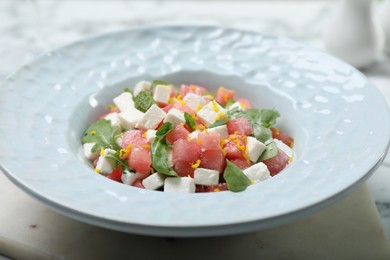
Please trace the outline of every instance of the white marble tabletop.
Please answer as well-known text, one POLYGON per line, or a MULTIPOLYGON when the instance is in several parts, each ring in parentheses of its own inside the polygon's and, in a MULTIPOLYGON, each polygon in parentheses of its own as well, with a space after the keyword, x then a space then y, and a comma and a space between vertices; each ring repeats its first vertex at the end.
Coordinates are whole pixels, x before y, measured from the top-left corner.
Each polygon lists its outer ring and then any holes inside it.
MULTIPOLYGON (((84 38, 104 33, 132 28, 143 25, 182 24, 205 24, 220 25, 257 31, 263 33, 285 36, 318 48, 323 49, 321 34, 323 26, 331 13, 334 5, 333 1, 198 1, 127 1, 123 0, 111 1, 107 0, 61 1, 37 0, 26 1, 8 0, 1 0, 0 5, 0 80, 2 80, 21 66, 29 62, 44 52, 84 38)), ((390 237, 390 182, 390 156, 387 156, 383 164, 368 181, 369 190, 374 199, 388 237, 390 237)), ((363 72, 383 94, 390 105, 390 59, 384 53, 382 58, 363 72)))

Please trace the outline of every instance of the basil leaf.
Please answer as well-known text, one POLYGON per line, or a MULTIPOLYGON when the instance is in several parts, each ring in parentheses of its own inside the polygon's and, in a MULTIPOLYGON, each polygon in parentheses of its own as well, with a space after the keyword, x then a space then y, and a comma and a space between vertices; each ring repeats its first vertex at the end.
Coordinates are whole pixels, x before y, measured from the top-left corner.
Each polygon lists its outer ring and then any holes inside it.
POLYGON ((185 120, 187 125, 192 131, 196 130, 196 122, 195 120, 189 113, 185 112, 184 115, 185 120))
POLYGON ((165 122, 156 132, 156 138, 161 139, 162 139, 174 128, 172 123, 168 122, 165 122))
POLYGON ((146 112, 152 105, 156 103, 153 98, 150 92, 144 90, 140 92, 139 93, 139 94, 133 98, 134 100, 134 104, 137 109, 143 112, 146 112))
POLYGON ((258 160, 258 162, 266 160, 274 157, 277 156, 278 152, 277 148, 276 143, 273 141, 266 145, 266 149, 261 155, 258 160))
POLYGON ((120 165, 124 173, 129 172, 134 172, 133 170, 129 168, 127 159, 121 159, 120 156, 120 151, 115 152, 117 153, 111 153, 106 155, 105 157, 113 161, 115 169, 120 165))
POLYGON ((168 86, 172 85, 171 83, 161 80, 153 80, 151 83, 151 87, 149 87, 153 90, 157 85, 168 85, 168 86))
POLYGON ((269 142, 267 141, 272 140, 272 132, 270 129, 263 126, 257 123, 254 123, 252 126, 253 132, 253 136, 258 140, 264 143, 269 142))
POLYGON ((262 109, 260 112, 260 120, 263 126, 268 128, 276 123, 276 119, 280 116, 279 112, 274 109, 262 109))
POLYGON ((245 190, 251 183, 250 179, 246 176, 240 168, 233 163, 228 160, 225 161, 227 161, 227 165, 224 172, 224 179, 226 180, 227 186, 230 191, 237 192, 245 190))
POLYGON ((105 119, 101 119, 88 127, 84 134, 82 138, 82 143, 97 143, 92 147, 91 152, 95 152, 103 148, 108 148, 116 150, 120 149, 119 145, 116 143, 115 138, 116 133, 120 127, 114 126, 116 127, 112 126, 110 121, 105 119))
POLYGON ((124 92, 127 92, 132 94, 133 97, 133 95, 132 90, 129 88, 124 88, 124 92))
POLYGON ((228 100, 225 106, 225 108, 228 108, 229 107, 236 102, 235 100, 231 99, 229 100, 228 100))
POLYGON ((151 146, 152 164, 153 167, 158 173, 163 174, 170 176, 178 176, 178 175, 172 168, 168 167, 168 156, 169 146, 164 141, 159 138, 155 138, 155 140, 153 141, 151 146))
POLYGON ((209 126, 207 127, 209 128, 213 128, 224 125, 230 121, 227 119, 221 119, 219 120, 218 120, 209 126))

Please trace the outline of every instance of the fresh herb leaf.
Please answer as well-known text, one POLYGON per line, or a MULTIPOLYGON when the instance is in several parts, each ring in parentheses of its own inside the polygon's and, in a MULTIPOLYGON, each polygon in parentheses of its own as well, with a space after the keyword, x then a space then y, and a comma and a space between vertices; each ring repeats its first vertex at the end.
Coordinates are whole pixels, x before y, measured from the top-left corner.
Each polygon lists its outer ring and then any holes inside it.
POLYGON ((276 123, 276 119, 280 116, 279 112, 274 109, 254 109, 242 110, 238 108, 235 108, 229 111, 228 112, 228 116, 230 119, 243 118, 241 117, 247 118, 252 125, 255 124, 260 124, 265 127, 268 128, 276 123))
POLYGON ((225 161, 227 161, 227 165, 224 172, 224 179, 226 180, 227 186, 229 190, 235 192, 239 192, 245 190, 251 183, 250 179, 246 176, 240 168, 228 160, 225 161))
POLYGON ((195 120, 189 113, 185 112, 184 115, 185 120, 187 125, 192 131, 196 130, 196 122, 195 120))
POLYGON ((235 100, 231 99, 229 100, 228 100, 225 106, 225 108, 228 108, 229 107, 236 102, 235 100))
POLYGON ((265 150, 261 155, 258 160, 258 162, 266 160, 274 157, 277 156, 278 153, 276 143, 273 141, 266 145, 266 149, 265 150))
POLYGON ((146 112, 155 102, 150 92, 143 90, 137 96, 133 98, 134 100, 134 104, 137 109, 143 112, 146 112))
POLYGON ((170 83, 162 80, 153 80, 151 83, 151 87, 152 91, 157 85, 165 85, 169 86, 173 84, 170 83))
POLYGON ((272 140, 272 131, 268 128, 265 127, 260 124, 256 123, 254 123, 253 125, 252 123, 253 135, 257 140, 258 140, 264 143, 269 142, 267 141, 272 140))
POLYGON ((156 132, 156 138, 161 139, 162 139, 174 128, 172 123, 168 122, 165 122, 156 132))
MULTIPOLYGON (((133 94, 131 89, 129 88, 124 88, 124 92, 127 92, 133 94)), ((133 96, 133 95, 132 94, 132 96, 133 96)))
POLYGON ((153 167, 158 173, 163 174, 170 176, 178 176, 178 175, 172 168, 168 167, 168 155, 169 147, 164 140, 161 139, 156 137, 151 146, 152 161, 152 165, 153 167))
POLYGON ((221 119, 219 120, 218 120, 209 126, 207 127, 209 128, 213 128, 224 125, 229 122, 229 119, 221 119))
POLYGON ((111 153, 106 155, 105 157, 110 159, 113 161, 115 169, 119 166, 117 165, 121 166, 123 174, 124 173, 130 172, 134 172, 133 170, 129 168, 127 159, 124 159, 120 158, 120 151, 115 152, 117 153, 111 153))
POLYGON ((263 126, 268 128, 275 124, 276 123, 276 119, 280 116, 279 112, 274 109, 262 109, 260 112, 260 120, 263 126))
POLYGON ((120 149, 119 145, 116 143, 115 138, 116 133, 120 127, 112 126, 110 120, 102 119, 92 124, 87 130, 86 130, 82 139, 82 143, 95 143, 95 144, 90 151, 94 152, 98 151, 103 148, 103 149, 108 148, 116 150, 120 149))

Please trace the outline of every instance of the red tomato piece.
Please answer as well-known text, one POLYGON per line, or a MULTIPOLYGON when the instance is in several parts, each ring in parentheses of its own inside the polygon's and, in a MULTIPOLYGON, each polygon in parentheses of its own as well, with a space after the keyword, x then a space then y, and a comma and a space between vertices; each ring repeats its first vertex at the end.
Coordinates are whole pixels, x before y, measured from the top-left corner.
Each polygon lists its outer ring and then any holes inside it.
POLYGON ((203 151, 202 150, 200 167, 203 168, 219 171, 221 173, 224 169, 226 165, 226 161, 222 151, 221 149, 217 150, 207 150, 203 151))
POLYGON ((138 147, 134 147, 136 148, 133 148, 130 154, 128 159, 128 163, 129 167, 133 169, 137 172, 142 174, 146 174, 150 171, 151 163, 152 163, 151 159, 150 150, 145 148, 138 147))
POLYGON ((238 119, 233 119, 231 120, 226 124, 228 129, 228 133, 231 134, 237 133, 238 134, 243 135, 247 135, 248 136, 252 134, 252 127, 249 121, 245 118, 236 118, 238 119))
POLYGON ((223 105, 226 105, 228 101, 232 100, 234 99, 235 91, 233 90, 227 89, 223 87, 219 87, 216 93, 216 98, 215 96, 216 101, 223 105))
POLYGON ((244 98, 240 98, 236 100, 238 101, 236 102, 238 102, 246 109, 252 109, 253 107, 251 103, 250 103, 248 99, 244 98))
POLYGON ((281 150, 278 147, 278 153, 276 156, 266 160, 262 161, 267 166, 271 176, 273 176, 277 174, 285 168, 289 161, 289 157, 281 150))
POLYGON ((200 159, 201 150, 200 146, 196 141, 192 142, 185 139, 179 139, 173 144, 172 151, 172 160, 175 165, 178 162, 189 162, 193 163, 200 159))
POLYGON ((138 178, 130 185, 138 188, 146 189, 145 188, 142 183, 142 180, 144 179, 138 178))
POLYGON ((198 95, 202 95, 208 92, 207 89, 201 86, 195 85, 188 85, 182 84, 180 88, 180 95, 184 98, 186 94, 191 93, 197 94, 198 95))
POLYGON ((293 137, 292 137, 276 128, 271 128, 272 133, 272 137, 281 141, 290 147, 292 147, 294 142, 294 141, 293 137))
POLYGON ((239 158, 235 159, 232 159, 231 162, 237 166, 242 170, 246 169, 247 168, 252 165, 251 164, 250 161, 244 158, 239 158))
POLYGON ((122 169, 120 165, 118 165, 116 169, 112 171, 112 173, 108 175, 107 174, 107 178, 108 178, 115 181, 123 183, 122 182, 121 178, 122 174, 122 169))
POLYGON ((169 132, 166 136, 166 141, 170 143, 170 144, 174 144, 177 140, 182 139, 187 139, 189 134, 189 132, 183 125, 177 124, 174 129, 169 132))
POLYGON ((134 146, 142 146, 147 144, 148 143, 144 136, 144 132, 146 131, 138 130, 130 130, 126 132, 125 132, 122 138, 122 143, 121 147, 122 149, 126 149, 127 148, 129 144, 132 144, 134 146))

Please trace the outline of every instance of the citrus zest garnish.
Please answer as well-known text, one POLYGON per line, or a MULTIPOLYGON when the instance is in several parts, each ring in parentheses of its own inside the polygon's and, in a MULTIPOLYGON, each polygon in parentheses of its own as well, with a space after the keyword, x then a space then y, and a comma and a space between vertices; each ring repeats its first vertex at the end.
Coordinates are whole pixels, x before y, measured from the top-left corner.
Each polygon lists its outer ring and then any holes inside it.
POLYGON ((150 148, 150 145, 146 144, 145 144, 141 147, 148 149, 150 148))
POLYGON ((212 102, 213 110, 216 112, 220 111, 219 110, 217 103, 214 101, 210 101, 212 102))
POLYGON ((221 190, 218 188, 214 188, 213 192, 214 191, 215 192, 219 192, 221 190))
POLYGON ((113 104, 109 104, 108 107, 110 111, 114 111, 118 108, 113 104))
POLYGON ((147 133, 146 130, 143 134, 143 137, 146 138, 147 137, 147 133))
POLYGON ((152 174, 156 172, 155 171, 153 167, 150 167, 150 171, 152 174))
POLYGON ((274 130, 276 135, 279 135, 280 134, 279 129, 275 127, 274 130))
POLYGON ((199 158, 195 163, 191 164, 191 166, 193 169, 197 169, 200 165, 201 161, 199 158))
POLYGON ((200 104, 198 104, 196 110, 197 113, 202 107, 202 105, 200 104))
POLYGON ((225 118, 225 113, 221 112, 219 112, 215 117, 215 121, 217 121, 222 118, 225 118))
POLYGON ((98 133, 94 130, 92 130, 88 133, 90 133, 90 135, 96 135, 98 133))
POLYGON ((100 173, 101 171, 100 170, 95 168, 95 171, 96 173, 100 173))
POLYGON ((169 97, 168 104, 172 104, 173 103, 175 98, 173 97, 171 97, 170 99, 169 97))
POLYGON ((101 148, 100 151, 100 155, 103 156, 104 156, 104 152, 105 154, 104 149, 105 148, 101 148))
POLYGON ((129 155, 132 148, 132 144, 130 144, 125 148, 127 149, 121 149, 119 152, 119 157, 123 159, 124 158, 128 157, 128 155, 129 155))
POLYGON ((197 128, 203 131, 203 130, 207 129, 206 128, 204 125, 200 124, 196 126, 198 127, 197 128))

